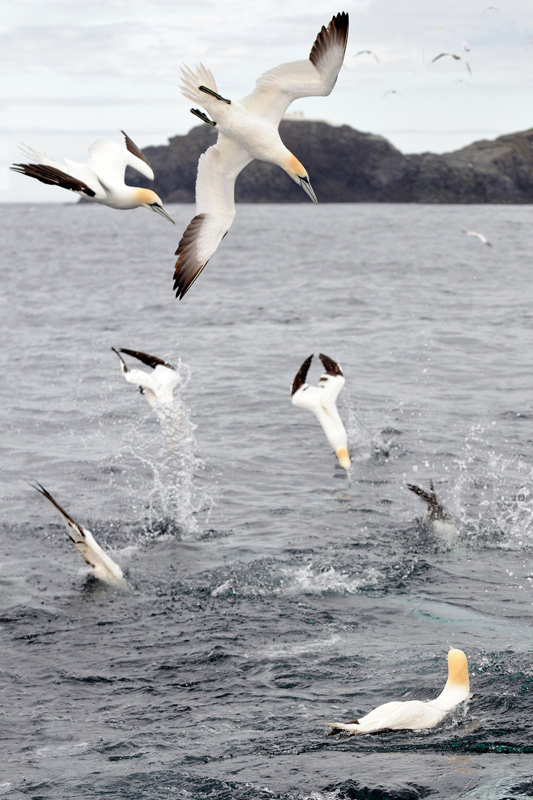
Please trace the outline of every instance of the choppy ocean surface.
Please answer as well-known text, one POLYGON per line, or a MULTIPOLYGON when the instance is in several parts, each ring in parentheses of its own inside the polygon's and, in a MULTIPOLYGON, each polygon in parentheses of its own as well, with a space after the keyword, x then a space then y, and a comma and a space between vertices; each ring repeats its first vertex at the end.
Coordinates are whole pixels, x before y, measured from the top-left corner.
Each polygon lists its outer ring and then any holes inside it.
POLYGON ((1 439, 3 520, 0 525, 0 666, 2 762, 0 796, 16 800, 136 799, 299 800, 458 798, 489 800, 533 797, 533 298, 532 294, 533 210, 528 206, 309 205, 240 207, 232 230, 188 295, 179 303, 172 294, 173 253, 192 212, 191 206, 172 206, 176 228, 145 210, 118 212, 96 206, 3 206, 1 439), (353 737, 328 736, 324 721, 354 719, 389 699, 431 699, 445 686, 447 649, 453 644, 469 657, 472 697, 434 730, 353 737), (320 376, 319 351, 340 362, 347 381, 338 406, 349 432, 353 466, 349 483, 314 416, 290 403, 290 385, 304 358, 315 352, 311 383, 320 376), (176 427, 166 434, 143 397, 121 377, 112 345, 150 352, 176 365, 183 379, 176 396, 176 427), (92 580, 69 542, 57 513, 28 483, 37 479, 110 551, 126 572, 130 589, 122 592, 92 580), (432 478, 439 498, 457 520, 457 532, 445 538, 424 523, 425 508, 406 483, 428 487, 432 478), (462 230, 480 230, 494 245, 487 247, 462 230))

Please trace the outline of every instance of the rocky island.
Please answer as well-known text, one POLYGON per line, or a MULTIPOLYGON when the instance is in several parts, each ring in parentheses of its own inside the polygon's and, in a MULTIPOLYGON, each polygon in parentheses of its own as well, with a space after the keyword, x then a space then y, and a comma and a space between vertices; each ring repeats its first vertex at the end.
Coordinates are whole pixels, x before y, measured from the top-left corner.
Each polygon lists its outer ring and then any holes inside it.
MULTIPOLYGON (((485 203, 520 204, 533 203, 533 129, 499 137, 492 141, 482 140, 454 152, 439 155, 431 153, 404 155, 383 137, 358 131, 348 126, 333 126, 320 121, 286 119, 281 122, 280 133, 285 144, 305 166, 320 202, 485 203)), ((200 125, 191 129, 188 134, 171 138, 168 145, 148 147, 144 150, 155 172, 155 181, 148 183, 128 169, 127 182, 132 185, 150 185, 166 203, 193 202, 198 157, 217 139, 217 131, 208 125, 200 125)), ((249 203, 308 202, 307 196, 277 166, 255 161, 243 170, 236 182, 236 201, 249 203)))

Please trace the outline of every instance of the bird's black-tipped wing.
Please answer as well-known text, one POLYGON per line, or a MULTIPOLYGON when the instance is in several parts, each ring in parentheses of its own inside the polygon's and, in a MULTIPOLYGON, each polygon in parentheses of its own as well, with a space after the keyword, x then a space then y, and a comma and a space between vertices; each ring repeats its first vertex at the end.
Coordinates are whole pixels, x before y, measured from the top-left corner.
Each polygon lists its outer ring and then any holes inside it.
MULTIPOLYGON (((29 484, 39 492, 53 504, 66 521, 68 521, 74 530, 73 533, 77 532, 83 541, 86 539, 83 527, 73 519, 46 489, 39 483, 35 481, 36 485, 29 484)), ((70 531, 67 524, 67 532, 71 540, 76 544, 79 540, 70 531)))
POLYGON ((143 363, 152 368, 154 368, 160 365, 164 366, 171 369, 175 369, 172 365, 159 358, 145 353, 124 348, 120 348, 120 352, 126 354, 139 360, 143 363))
POLYGON ((43 164, 29 163, 31 164, 16 164, 10 167, 11 170, 27 175, 49 185, 56 185, 75 192, 80 192, 89 197, 94 197, 96 193, 84 182, 60 170, 55 167, 43 164))
POLYGON ((313 358, 313 354, 304 361, 293 381, 291 389, 291 396, 295 394, 306 382, 306 378, 313 358))
POLYGON ((125 138, 125 143, 128 151, 148 165, 151 169, 151 166, 147 158, 141 150, 122 129, 121 132, 125 138))
POLYGON ((343 373, 338 363, 337 364, 334 360, 323 354, 319 354, 319 358, 321 359, 322 363, 327 374, 333 376, 338 375, 343 376, 343 373))

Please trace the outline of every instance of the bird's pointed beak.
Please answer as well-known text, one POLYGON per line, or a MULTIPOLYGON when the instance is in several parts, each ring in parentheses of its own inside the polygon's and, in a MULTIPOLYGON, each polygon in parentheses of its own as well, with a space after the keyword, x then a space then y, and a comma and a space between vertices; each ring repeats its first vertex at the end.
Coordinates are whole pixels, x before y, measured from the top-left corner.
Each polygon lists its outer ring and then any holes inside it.
POLYGON ((300 185, 302 188, 315 204, 319 203, 318 202, 317 198, 313 189, 311 185, 308 177, 300 177, 300 185))
POLYGON ((175 224, 174 220, 171 217, 167 211, 163 206, 156 203, 152 203, 154 204, 150 204, 150 208, 168 220, 173 224, 175 224))
POLYGON ((351 461, 348 452, 345 448, 339 448, 336 452, 340 465, 347 471, 351 468, 351 461))

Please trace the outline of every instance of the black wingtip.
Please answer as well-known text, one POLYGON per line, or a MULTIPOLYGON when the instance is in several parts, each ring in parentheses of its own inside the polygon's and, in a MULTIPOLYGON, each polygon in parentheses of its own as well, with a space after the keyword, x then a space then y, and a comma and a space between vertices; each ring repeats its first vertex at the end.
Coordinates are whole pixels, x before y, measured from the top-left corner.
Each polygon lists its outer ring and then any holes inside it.
POLYGON ((294 379, 291 389, 291 397, 305 384, 307 375, 313 358, 313 354, 311 354, 303 363, 300 368, 294 379))
POLYGON ((342 370, 338 363, 329 357, 321 353, 319 355, 320 360, 321 360, 325 370, 328 375, 334 376, 338 375, 343 376, 342 370))
POLYGON ((161 365, 174 370, 174 366, 157 357, 146 353, 125 348, 120 348, 120 352, 135 358, 154 369, 159 365, 161 365))

